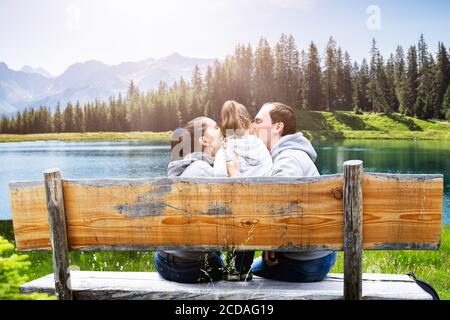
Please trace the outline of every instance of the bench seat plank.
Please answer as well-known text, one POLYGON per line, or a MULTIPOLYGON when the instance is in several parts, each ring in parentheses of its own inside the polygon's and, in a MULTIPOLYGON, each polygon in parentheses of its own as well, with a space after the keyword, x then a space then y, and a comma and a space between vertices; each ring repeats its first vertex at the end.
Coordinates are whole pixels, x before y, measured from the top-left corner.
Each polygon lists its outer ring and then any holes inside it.
MULTIPOLYGON (((229 282, 223 281, 204 284, 182 284, 164 280, 155 272, 109 272, 87 271, 71 271, 71 280, 74 299, 191 299, 198 300, 211 299, 262 300, 266 299, 283 300, 311 300, 315 299, 326 300, 343 299, 343 274, 330 274, 324 281, 313 283, 292 283, 263 279, 256 276, 251 282, 229 282)), ((380 274, 363 274, 363 299, 430 300, 431 296, 422 289, 406 275, 380 274)), ((22 285, 20 289, 22 293, 29 294, 35 292, 54 294, 54 278, 51 274, 22 285)))

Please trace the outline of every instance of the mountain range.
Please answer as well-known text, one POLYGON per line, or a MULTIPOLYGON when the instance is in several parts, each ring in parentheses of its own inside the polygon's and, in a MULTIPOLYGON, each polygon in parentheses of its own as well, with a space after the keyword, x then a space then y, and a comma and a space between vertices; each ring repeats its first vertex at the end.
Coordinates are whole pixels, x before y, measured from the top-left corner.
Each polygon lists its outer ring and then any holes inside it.
POLYGON ((54 110, 58 101, 63 109, 68 101, 84 103, 96 99, 106 99, 111 96, 126 92, 129 83, 132 79, 140 90, 147 90, 156 88, 161 80, 170 85, 182 77, 189 81, 196 64, 204 74, 207 66, 214 64, 214 59, 201 59, 187 57, 174 53, 166 57, 159 59, 150 58, 145 60, 134 62, 124 62, 117 65, 108 65, 99 61, 91 60, 81 63, 75 63, 68 67, 61 75, 54 77, 44 69, 25 66, 18 71, 10 69, 4 62, 0 62, 0 114, 10 114, 22 110, 27 107, 37 107, 44 105, 54 110))

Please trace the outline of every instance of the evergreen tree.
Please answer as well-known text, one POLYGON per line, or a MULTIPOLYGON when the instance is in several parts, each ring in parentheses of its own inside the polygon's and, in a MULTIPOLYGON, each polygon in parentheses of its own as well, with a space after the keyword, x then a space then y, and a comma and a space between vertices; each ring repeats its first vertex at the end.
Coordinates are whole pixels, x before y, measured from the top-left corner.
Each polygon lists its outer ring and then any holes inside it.
POLYGON ((342 51, 343 50, 339 47, 337 51, 336 58, 336 95, 335 110, 344 110, 344 104, 343 100, 344 92, 344 59, 342 51))
POLYGON ((167 93, 168 89, 167 88, 167 84, 163 81, 159 81, 158 89, 154 95, 154 99, 153 103, 155 107, 154 112, 154 130, 158 132, 163 131, 166 129, 167 124, 171 118, 176 115, 170 114, 165 113, 165 101, 164 97, 167 93))
POLYGON ((352 62, 349 54, 340 48, 336 49, 336 43, 333 38, 329 39, 324 56, 323 73, 317 47, 311 42, 307 53, 303 50, 299 54, 293 36, 282 34, 273 51, 266 39, 261 38, 254 54, 250 45, 238 45, 234 53, 226 57, 223 62, 216 61, 214 66, 208 66, 203 79, 199 66, 194 67, 190 83, 182 79, 169 86, 161 80, 157 88, 141 92, 131 80, 124 98, 119 92, 118 99, 112 96, 107 100, 88 101, 82 105, 78 100, 74 108, 70 101, 62 112, 59 102, 53 115, 49 106, 28 107, 12 116, 0 117, 0 133, 22 133, 100 131, 164 131, 171 130, 200 115, 205 115, 220 121, 221 108, 225 100, 233 99, 245 104, 252 114, 265 102, 277 100, 301 110, 348 110, 352 107, 355 112, 380 112, 389 113, 395 111, 425 119, 450 117, 449 105, 450 95, 450 56, 443 43, 439 43, 436 59, 430 54, 422 34, 417 47, 410 47, 405 58, 403 48, 398 46, 395 53, 385 61, 379 51, 374 38, 372 45, 370 67, 364 58, 361 65, 352 62))
POLYGON ((83 112, 79 100, 78 102, 77 100, 76 105, 74 112, 74 131, 79 132, 84 132, 84 125, 83 112))
POLYGON ((318 51, 317 48, 313 42, 310 43, 308 54, 308 60, 305 72, 305 105, 306 109, 313 110, 319 110, 323 109, 322 104, 322 100, 321 93, 322 95, 321 82, 321 70, 318 51))
POLYGON ((434 114, 434 108, 433 104, 434 100, 433 93, 433 76, 432 63, 430 55, 428 51, 428 47, 426 43, 422 34, 419 41, 418 48, 418 52, 419 74, 418 81, 417 96, 416 101, 414 107, 414 114, 418 117, 422 119, 430 119, 434 114))
POLYGON ((330 36, 326 49, 326 54, 324 76, 324 104, 325 110, 330 111, 334 111, 336 108, 337 93, 336 92, 337 79, 336 52, 336 43, 334 39, 330 36))
POLYGON ((385 93, 386 95, 387 104, 389 105, 389 110, 393 112, 398 112, 399 108, 399 104, 398 100, 396 96, 396 90, 395 92, 396 83, 395 60, 393 55, 391 53, 391 55, 386 64, 385 71, 387 84, 385 93))
POLYGON ((122 93, 119 93, 118 98, 116 103, 117 109, 117 118, 120 119, 120 125, 118 126, 118 130, 121 131, 129 131, 130 127, 129 120, 127 116, 127 110, 126 103, 122 97, 122 93))
POLYGON ((4 115, 1 116, 0 125, 0 133, 4 134, 9 133, 10 133, 9 122, 9 118, 4 115))
POLYGON ((306 108, 306 97, 305 99, 306 93, 306 74, 307 64, 308 60, 306 52, 302 50, 299 57, 300 57, 299 70, 299 76, 298 74, 299 82, 298 80, 299 86, 297 92, 297 101, 298 109, 301 110, 305 110, 306 108))
POLYGON ((353 88, 352 77, 353 70, 349 53, 345 51, 344 58, 343 77, 342 82, 342 96, 340 97, 341 105, 342 110, 347 110, 347 111, 352 109, 352 104, 353 88))
POLYGON ((274 59, 271 48, 267 40, 263 38, 261 38, 255 53, 255 79, 254 77, 255 84, 254 88, 255 102, 256 106, 260 107, 265 103, 274 100, 274 59))
POLYGON ((287 56, 286 52, 287 48, 287 36, 284 34, 282 34, 278 42, 276 43, 274 51, 275 59, 274 72, 275 100, 287 104, 288 96, 287 98, 288 78, 288 63, 286 60, 287 56))
POLYGON ((412 116, 414 113, 414 107, 417 99, 418 75, 417 55, 417 51, 415 46, 411 46, 408 51, 407 62, 407 66, 405 84, 404 91, 405 89, 404 103, 403 107, 399 111, 404 114, 412 116))
POLYGON ((359 90, 358 94, 359 96, 359 100, 361 107, 362 111, 366 112, 370 111, 370 103, 367 94, 368 90, 369 78, 369 67, 366 59, 364 58, 361 65, 358 75, 359 86, 359 90))
POLYGON ((296 46, 295 41, 292 35, 290 35, 287 40, 285 53, 286 69, 286 103, 294 108, 298 107, 297 94, 299 83, 299 53, 296 46))
POLYGON ((449 85, 444 96, 442 106, 442 112, 447 120, 450 120, 450 85, 449 85))
POLYGON ((392 110, 392 99, 391 90, 389 84, 388 78, 385 71, 384 60, 377 47, 375 39, 373 39, 371 51, 371 59, 369 79, 368 88, 368 96, 371 106, 371 111, 379 113, 380 112, 389 114, 392 110))
POLYGON ((405 60, 403 48, 399 45, 396 50, 395 60, 394 65, 394 80, 395 86, 394 90, 396 95, 396 97, 398 104, 395 110, 403 113, 406 109, 406 96, 407 92, 406 90, 407 80, 405 60))
MULTIPOLYGON (((134 131, 139 129, 141 127, 142 119, 142 114, 139 102, 140 93, 138 88, 135 85, 133 80, 131 80, 127 91, 127 120, 129 124, 130 130, 134 131)), ((96 111, 99 116, 100 114, 100 109, 96 105, 96 111)))
POLYGON ((368 112, 370 109, 370 105, 369 101, 367 97, 367 86, 369 82, 369 67, 365 58, 363 61, 360 68, 355 62, 354 72, 353 93, 353 110, 358 113, 364 112, 368 112))
POLYGON ((192 77, 192 86, 194 91, 199 95, 202 93, 204 84, 203 83, 202 75, 200 69, 198 65, 195 65, 194 71, 192 77))
POLYGON ((372 112, 380 112, 380 108, 377 102, 377 98, 378 92, 377 93, 378 82, 377 75, 378 71, 379 52, 376 46, 376 42, 374 38, 372 41, 372 46, 370 51, 371 57, 370 64, 369 81, 368 85, 367 92, 368 99, 370 103, 372 112))
POLYGON ((117 108, 117 104, 114 96, 113 96, 109 98, 109 110, 111 121, 109 131, 111 131, 115 132, 119 131, 120 121, 118 112, 117 108))
POLYGON ((212 89, 213 91, 211 104, 210 115, 213 119, 220 119, 221 113, 221 109, 225 101, 229 99, 229 97, 226 93, 227 89, 227 77, 225 72, 226 70, 220 62, 216 61, 214 68, 214 72, 212 89))
POLYGON ((74 121, 73 106, 71 102, 69 101, 67 104, 63 114, 64 114, 64 132, 74 132, 74 121))
POLYGON ((182 123, 186 123, 192 119, 193 118, 192 114, 192 110, 190 108, 191 106, 188 101, 188 86, 186 82, 185 82, 183 78, 181 78, 179 84, 178 108, 180 110, 181 116, 181 121, 182 123))
POLYGON ((242 45, 237 47, 234 59, 229 60, 235 63, 231 70, 232 75, 227 78, 233 82, 227 85, 229 86, 233 86, 234 95, 232 95, 235 99, 246 106, 250 110, 248 111, 253 111, 252 90, 253 90, 252 85, 254 74, 253 56, 253 52, 251 46, 249 45, 246 47, 242 45))
POLYGON ((37 115, 34 122, 34 132, 37 133, 46 133, 53 132, 52 122, 52 118, 50 110, 43 106, 41 106, 38 111, 37 115))
POLYGON ((84 105, 83 109, 85 126, 85 130, 88 132, 93 132, 94 130, 93 120, 92 117, 91 105, 92 104, 88 103, 84 105))
POLYGON ((438 48, 438 52, 437 59, 435 67, 434 76, 434 83, 433 87, 435 90, 435 97, 434 106, 435 108, 433 116, 437 118, 444 118, 446 114, 445 111, 445 107, 443 104, 446 91, 450 84, 450 66, 449 55, 443 43, 439 43, 438 48))
POLYGON ((190 107, 192 113, 192 117, 195 118, 199 116, 203 115, 204 95, 204 85, 202 75, 199 67, 196 65, 193 73, 191 82, 192 82, 191 104, 190 107))
POLYGON ((212 117, 213 110, 214 92, 214 81, 212 67, 208 65, 207 70, 205 76, 205 99, 204 106, 203 115, 207 117, 212 117))

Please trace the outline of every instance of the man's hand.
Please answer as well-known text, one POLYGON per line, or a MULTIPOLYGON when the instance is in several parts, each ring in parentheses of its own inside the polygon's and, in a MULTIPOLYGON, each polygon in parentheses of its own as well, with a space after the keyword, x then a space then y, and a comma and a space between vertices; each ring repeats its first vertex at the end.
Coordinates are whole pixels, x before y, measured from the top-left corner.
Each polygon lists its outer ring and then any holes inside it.
POLYGON ((275 252, 269 251, 263 251, 263 260, 266 265, 270 267, 272 267, 278 264, 279 262, 279 261, 276 257, 275 252))

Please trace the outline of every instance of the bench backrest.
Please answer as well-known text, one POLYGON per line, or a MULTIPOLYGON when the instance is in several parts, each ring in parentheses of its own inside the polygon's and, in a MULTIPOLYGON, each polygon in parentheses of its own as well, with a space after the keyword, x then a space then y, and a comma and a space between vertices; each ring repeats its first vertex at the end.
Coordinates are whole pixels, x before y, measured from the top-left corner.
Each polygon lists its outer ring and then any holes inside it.
POLYGON ((44 172, 45 181, 9 183, 15 236, 18 250, 44 250, 59 246, 60 241, 68 250, 132 250, 139 251, 165 249, 214 250, 239 249, 259 249, 279 251, 314 250, 348 250, 350 259, 360 261, 361 250, 395 250, 438 249, 440 242, 443 193, 443 175, 412 175, 363 173, 361 161, 352 161, 344 163, 344 173, 317 177, 215 178, 100 179, 90 180, 61 180, 59 170, 44 172))
MULTIPOLYGON (((139 250, 172 249, 182 247, 193 249, 267 249, 283 251, 293 251, 301 249, 328 249, 343 250, 344 232, 343 175, 338 174, 311 178, 195 178, 62 180, 69 250, 106 249, 139 250)), ((363 208, 363 249, 437 249, 440 239, 443 186, 442 176, 437 175, 366 174, 362 176, 363 208)), ((44 182, 18 182, 10 184, 10 192, 15 236, 18 250, 50 249, 50 232, 44 182)))

